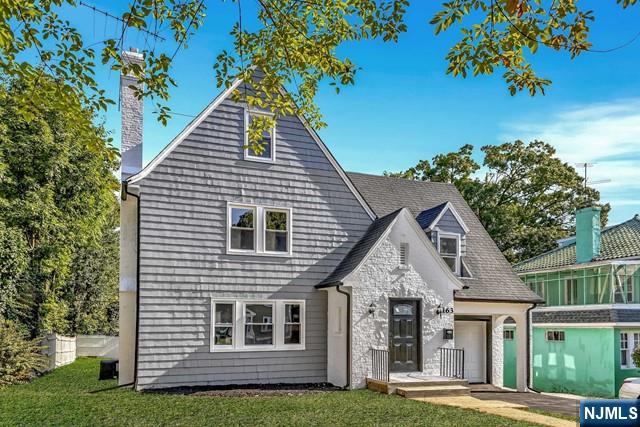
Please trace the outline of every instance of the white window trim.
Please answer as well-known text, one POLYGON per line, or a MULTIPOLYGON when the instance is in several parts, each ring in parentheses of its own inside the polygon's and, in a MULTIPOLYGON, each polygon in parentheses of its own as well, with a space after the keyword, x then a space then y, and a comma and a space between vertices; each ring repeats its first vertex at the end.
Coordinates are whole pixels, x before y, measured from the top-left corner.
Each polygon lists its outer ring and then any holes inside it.
POLYGON ((266 111, 244 108, 244 159, 248 161, 262 162, 265 163, 276 163, 276 127, 275 124, 271 131, 271 155, 269 158, 265 158, 253 155, 249 147, 249 136, 248 132, 250 115, 274 116, 273 113, 266 111))
POLYGON ((259 228, 258 207, 254 205, 229 203, 227 205, 227 252, 236 253, 249 254, 256 253, 258 246, 258 232, 259 228), (242 249, 232 249, 231 246, 232 214, 232 208, 249 209, 253 210, 253 219, 254 225, 253 242, 254 250, 242 249))
POLYGON ((291 257, 293 253, 293 210, 289 208, 276 207, 232 202, 227 202, 227 228, 226 253, 230 255, 234 254, 279 257, 291 257), (231 234, 232 208, 248 208, 254 210, 254 250, 235 249, 231 248, 231 234), (266 225, 266 211, 286 212, 287 216, 287 234, 288 244, 286 252, 270 251, 265 251, 266 225))
POLYGON ((211 349, 216 348, 216 350, 228 349, 233 349, 236 341, 236 326, 237 326, 235 321, 236 317, 236 304, 233 304, 233 301, 218 300, 212 301, 211 308, 211 349), (215 326, 216 328, 215 309, 217 304, 232 304, 232 321, 231 325, 232 329, 232 345, 216 345, 214 340, 215 338, 215 326))
POLYGON ((306 309, 304 300, 254 300, 250 299, 244 300, 217 298, 211 298, 211 305, 210 352, 245 352, 268 351, 300 351, 305 350, 306 328, 306 309), (251 304, 268 304, 273 306, 272 315, 274 338, 272 345, 245 345, 244 341, 245 337, 245 306, 251 304), (234 303, 233 344, 223 346, 215 345, 214 341, 215 335, 215 306, 217 303, 222 304, 234 303), (300 344, 284 344, 285 318, 285 304, 300 304, 300 344))
POLYGON ((261 246, 263 254, 274 255, 292 255, 292 210, 289 208, 261 207, 262 215, 262 225, 261 229, 262 239, 262 246, 261 246), (267 211, 274 212, 281 212, 286 213, 287 217, 287 231, 287 252, 277 251, 266 251, 266 234, 267 230, 266 225, 266 217, 267 211))
POLYGON ((453 272, 458 276, 460 276, 460 272, 461 270, 460 266, 461 258, 461 238, 460 234, 441 231, 437 230, 438 249, 438 253, 442 256, 441 249, 441 237, 450 238, 455 238, 457 242, 457 246, 456 250, 457 254, 455 268, 457 269, 453 272))
POLYGON ((620 369, 638 369, 633 362, 632 355, 636 347, 640 346, 640 336, 636 339, 636 335, 640 335, 640 331, 640 330, 624 330, 619 332, 620 344, 618 349, 618 353, 620 357, 620 369), (623 364, 621 356, 622 346, 622 334, 627 334, 627 348, 624 350, 627 350, 628 363, 623 364))

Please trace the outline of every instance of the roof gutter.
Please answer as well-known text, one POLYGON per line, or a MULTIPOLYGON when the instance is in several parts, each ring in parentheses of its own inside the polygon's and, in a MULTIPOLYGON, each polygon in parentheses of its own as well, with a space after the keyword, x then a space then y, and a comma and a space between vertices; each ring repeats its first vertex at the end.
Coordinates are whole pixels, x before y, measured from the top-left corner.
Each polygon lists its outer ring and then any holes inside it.
POLYGON ((500 299, 492 298, 488 299, 474 298, 456 297, 454 292, 454 301, 465 302, 498 303, 523 304, 534 304, 536 305, 540 303, 544 303, 545 299, 531 300, 522 300, 504 299, 500 299))
POLYGON ((123 194, 122 200, 126 200, 127 196, 131 196, 137 199, 136 214, 136 301, 135 334, 134 359, 134 368, 133 389, 137 390, 138 372, 139 335, 140 314, 140 219, 141 215, 140 196, 128 191, 128 182, 124 181, 122 184, 123 194))
POLYGON ((336 291, 346 296, 347 306, 347 310, 346 315, 347 319, 346 348, 346 367, 347 377, 346 382, 345 389, 349 389, 351 382, 351 295, 345 291, 340 288, 340 283, 335 285, 336 291))

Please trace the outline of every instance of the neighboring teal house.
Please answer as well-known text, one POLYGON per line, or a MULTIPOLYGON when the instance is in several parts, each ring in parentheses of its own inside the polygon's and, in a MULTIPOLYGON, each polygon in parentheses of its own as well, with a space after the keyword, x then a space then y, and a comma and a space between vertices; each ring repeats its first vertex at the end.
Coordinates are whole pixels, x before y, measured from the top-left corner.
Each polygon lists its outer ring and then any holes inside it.
MULTIPOLYGON (((532 310, 532 387, 539 391, 562 392, 591 396, 615 397, 624 378, 640 376, 640 372, 631 359, 632 350, 640 344, 640 216, 636 215, 626 222, 600 230, 600 208, 589 207, 579 210, 576 215, 576 237, 562 240, 559 247, 515 265, 514 270, 532 290, 545 299, 545 305, 532 310)), ((504 385, 510 387, 510 353, 515 354, 515 346, 511 340, 513 327, 505 325, 504 385)))

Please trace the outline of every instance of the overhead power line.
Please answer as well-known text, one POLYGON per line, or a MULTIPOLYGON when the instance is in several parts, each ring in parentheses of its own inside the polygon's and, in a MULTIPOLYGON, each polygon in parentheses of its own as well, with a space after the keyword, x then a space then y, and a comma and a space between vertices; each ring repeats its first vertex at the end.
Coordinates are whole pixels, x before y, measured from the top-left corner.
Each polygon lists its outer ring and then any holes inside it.
MULTIPOLYGON (((80 5, 94 11, 94 13, 98 13, 103 15, 108 18, 110 18, 119 22, 128 27, 128 22, 119 17, 109 13, 83 1, 80 1, 80 5)), ((162 41, 166 41, 166 39, 157 33, 148 30, 143 28, 135 28, 139 31, 162 41)))
MULTIPOLYGON (((515 30, 520 34, 529 40, 537 42, 549 47, 557 48, 558 46, 546 41, 537 39, 536 37, 531 37, 514 23, 503 9, 498 2, 492 2, 498 9, 500 13, 515 30)), ((582 48, 580 50, 593 53, 608 53, 616 51, 625 48, 632 44, 640 38, 640 30, 631 38, 625 42, 617 46, 610 48, 606 49, 602 49, 582 48)), ((570 44, 565 43, 560 47, 570 48, 570 44)))

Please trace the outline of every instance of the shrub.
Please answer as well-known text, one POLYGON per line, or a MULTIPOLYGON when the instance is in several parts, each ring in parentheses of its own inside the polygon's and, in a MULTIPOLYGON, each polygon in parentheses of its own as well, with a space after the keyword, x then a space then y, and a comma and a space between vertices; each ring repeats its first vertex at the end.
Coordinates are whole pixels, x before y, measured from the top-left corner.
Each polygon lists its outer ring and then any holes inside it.
POLYGON ((31 339, 16 323, 0 318, 0 388, 13 384, 28 381, 40 373, 44 372, 47 366, 47 361, 45 357, 41 352, 42 348, 37 339, 31 339))
POLYGON ((634 349, 631 356, 634 363, 636 367, 640 366, 640 346, 639 346, 634 349))

